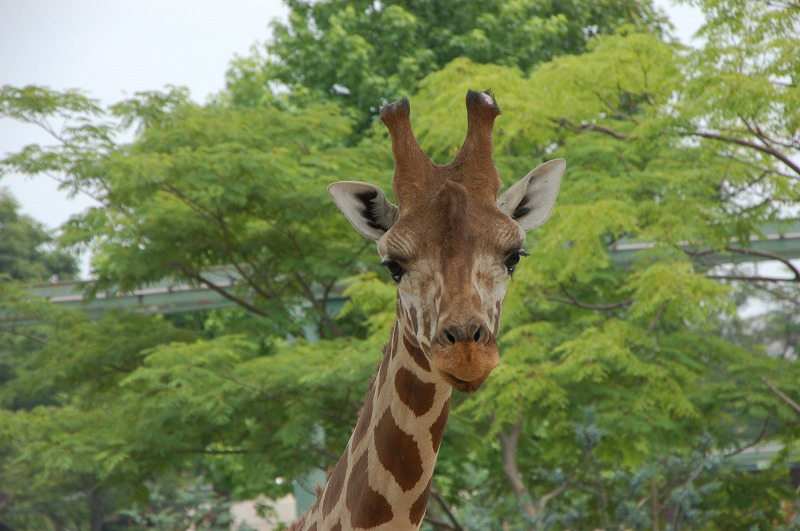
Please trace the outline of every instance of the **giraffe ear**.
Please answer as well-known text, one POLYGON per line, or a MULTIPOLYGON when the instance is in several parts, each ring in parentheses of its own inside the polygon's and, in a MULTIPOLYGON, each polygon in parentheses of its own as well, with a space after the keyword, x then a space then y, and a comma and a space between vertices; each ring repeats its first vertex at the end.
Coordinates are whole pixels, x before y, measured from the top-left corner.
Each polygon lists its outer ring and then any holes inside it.
POLYGON ((399 208, 388 201, 383 191, 378 187, 367 183, 346 181, 329 184, 328 191, 335 203, 358 232, 366 237, 376 241, 393 225, 399 214, 399 208))
POLYGON ((566 163, 564 159, 554 159, 538 166, 525 177, 508 189, 497 201, 498 208, 513 219, 526 231, 533 230, 546 222, 552 212, 564 172, 566 168, 566 163))

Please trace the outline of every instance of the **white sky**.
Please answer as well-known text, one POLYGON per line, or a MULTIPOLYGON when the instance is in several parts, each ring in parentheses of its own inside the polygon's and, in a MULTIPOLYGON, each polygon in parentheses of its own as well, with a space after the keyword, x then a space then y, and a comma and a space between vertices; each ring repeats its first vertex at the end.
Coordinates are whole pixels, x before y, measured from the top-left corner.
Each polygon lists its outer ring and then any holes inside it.
MULTIPOLYGON (((0 0, 0 85, 24 86, 34 84, 60 90, 78 88, 105 104, 112 104, 143 90, 161 90, 168 84, 190 87, 193 99, 201 102, 224 87, 224 75, 230 60, 236 55, 246 55, 253 44, 267 40, 269 36, 268 23, 275 18, 285 18, 287 10, 280 0, 135 0, 0 0)), ((32 179, 17 175, 7 175, 0 180, 0 186, 8 188, 21 205, 21 210, 51 228, 57 228, 71 216, 93 203, 85 195, 68 199, 55 182, 43 176, 32 179)), ((23 125, 9 119, 0 119, 0 155, 14 152, 31 143, 52 143, 50 138, 34 126, 23 125)))
MULTIPOLYGON (((169 84, 189 87, 195 100, 201 102, 224 87, 224 75, 229 62, 236 54, 245 55, 253 44, 265 41, 269 38, 268 23, 275 18, 285 19, 287 10, 280 0, 0 0, 0 84, 20 87, 31 84, 42 85, 55 89, 79 88, 105 104, 112 104, 143 90, 160 90, 169 84)), ((47 177, 28 178, 9 174, 0 181, 0 186, 9 188, 21 206, 21 210, 51 228, 57 228, 72 215, 93 204, 88 197, 69 198, 47 177)), ((8 119, 0 119, 0 155, 16 151, 31 143, 50 143, 49 137, 32 126, 25 126, 8 119)), ((684 6, 674 7, 669 0, 655 0, 656 4, 667 10, 677 28, 676 35, 687 44, 702 21, 699 11, 684 6)))

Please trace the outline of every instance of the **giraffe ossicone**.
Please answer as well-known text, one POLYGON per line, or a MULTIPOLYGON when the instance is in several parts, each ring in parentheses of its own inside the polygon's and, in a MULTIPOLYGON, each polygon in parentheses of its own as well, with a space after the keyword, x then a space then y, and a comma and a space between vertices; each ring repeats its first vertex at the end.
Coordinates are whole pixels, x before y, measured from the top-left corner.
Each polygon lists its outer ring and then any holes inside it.
POLYGON ((406 98, 382 108, 381 119, 389 130, 395 164, 393 187, 398 205, 393 205, 378 186, 350 181, 332 183, 328 189, 335 203, 359 233, 377 242, 378 254, 397 286, 397 316, 378 371, 348 445, 313 506, 292 528, 313 531, 353 529, 386 530, 418 529, 424 518, 435 464, 448 415, 452 388, 468 393, 477 390, 499 362, 497 338, 502 306, 508 282, 524 252, 525 232, 542 225, 551 214, 567 163, 559 158, 540 165, 498 198, 501 182, 492 158, 493 124, 500 111, 491 92, 467 92, 468 132, 460 150, 448 165, 435 165, 420 148, 411 128, 409 103, 406 98))

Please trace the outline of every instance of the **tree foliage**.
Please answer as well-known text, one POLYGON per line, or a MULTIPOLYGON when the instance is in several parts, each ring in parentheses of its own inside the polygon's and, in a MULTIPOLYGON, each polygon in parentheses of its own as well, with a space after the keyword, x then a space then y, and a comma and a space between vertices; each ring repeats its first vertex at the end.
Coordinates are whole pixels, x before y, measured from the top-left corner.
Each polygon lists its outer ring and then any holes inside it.
MULTIPOLYGON (((797 438, 797 412, 774 396, 764 379, 779 378, 778 386, 797 396, 797 365, 721 339, 717 331, 727 323, 737 327, 732 302, 741 285, 718 280, 743 281, 759 287, 773 279, 716 268, 710 252, 758 253, 730 242, 759 236, 761 223, 779 222, 796 211, 798 173, 791 159, 797 156, 796 130, 783 111, 798 96, 795 83, 763 79, 759 72, 732 72, 714 46, 692 53, 663 44, 651 36, 626 32, 596 39, 587 54, 553 59, 526 76, 517 71, 456 61, 423 81, 423 94, 435 99, 421 125, 427 142, 452 149, 454 139, 439 139, 444 114, 437 102, 452 99, 467 85, 480 85, 492 77, 520 85, 525 98, 500 100, 509 119, 498 120, 498 153, 516 153, 515 145, 531 145, 533 156, 566 156, 571 164, 552 219, 534 237, 535 264, 525 264, 515 279, 504 314, 503 361, 487 390, 460 406, 459 413, 491 424, 477 461, 495 460, 498 473, 477 483, 454 483, 451 496, 471 486, 477 499, 490 499, 508 481, 519 500, 517 525, 649 527, 655 518, 674 525, 715 525, 755 517, 761 507, 778 507, 772 496, 792 498, 783 467, 782 493, 748 491, 747 504, 730 513, 713 504, 724 503, 722 491, 742 489, 749 479, 729 471, 714 459, 771 438, 794 449, 797 438), (631 241, 653 242, 632 261, 616 262, 608 247, 631 241), (733 98, 718 80, 726 77, 770 88, 733 98), (673 459, 681 475, 671 479, 662 466, 673 459), (538 132, 525 128, 540 123, 538 132)), ((502 495, 496 499, 495 523, 509 512, 502 495)), ((783 258, 789 270, 788 283, 797 282, 796 268, 783 258)), ((796 308, 796 285, 787 289, 796 308)))
POLYGON ((418 81, 461 56, 480 63, 491 63, 514 67, 527 71, 535 65, 559 55, 582 52, 593 35, 612 33, 617 26, 628 23, 660 32, 664 22, 655 13, 650 3, 627 0, 609 0, 602 2, 555 2, 536 0, 494 2, 491 6, 475 0, 456 3, 441 1, 398 1, 388 2, 327 0, 323 2, 294 0, 287 2, 291 12, 287 23, 273 22, 273 38, 266 46, 270 60, 256 63, 266 72, 266 79, 286 86, 295 101, 336 101, 356 114, 361 123, 376 115, 380 105, 414 92, 418 81))
POLYGON ((0 274, 19 281, 42 281, 54 279, 66 280, 73 277, 77 272, 77 265, 73 257, 56 248, 53 239, 39 222, 18 212, 19 205, 6 190, 0 189, 0 274))
MULTIPOLYGON (((73 93, 77 115, 64 115, 62 119, 89 122, 96 113, 104 124, 114 123, 142 128, 139 140, 131 145, 104 144, 112 136, 107 127, 65 127, 55 146, 31 146, 5 160, 6 169, 25 173, 58 172, 67 187, 91 194, 101 205, 73 218, 65 228, 64 244, 93 250, 93 289, 128 289, 165 278, 178 278, 210 286, 253 314, 270 317, 272 333, 298 332, 300 306, 305 303, 307 312, 322 318, 320 333, 337 336, 342 333, 324 310, 337 282, 355 272, 365 245, 344 237, 346 222, 329 216, 333 210, 324 188, 339 175, 356 179, 369 174, 390 175, 388 147, 367 142, 356 148, 343 145, 353 126, 333 105, 317 105, 290 112, 273 106, 254 112, 213 104, 203 107, 190 102, 184 90, 172 89, 165 93, 144 93, 100 113, 86 97, 73 93), (227 266, 219 274, 228 279, 228 287, 217 278, 207 278, 208 271, 217 266, 227 266), (81 145, 105 146, 84 157, 81 145)), ((66 95, 42 89, 5 87, 3 97, 20 105, 49 109, 66 95)), ((33 112, 19 115, 28 122, 42 125, 48 117, 30 116, 33 112)))
POLYGON ((292 479, 335 462, 349 435, 394 315, 394 287, 372 271, 371 249, 352 232, 323 193, 334 180, 366 180, 387 188, 392 162, 384 129, 363 124, 376 106, 403 91, 412 94, 414 127, 424 148, 439 163, 450 159, 462 141, 466 118, 457 103, 468 88, 494 87, 504 113, 496 123, 495 161, 507 185, 541 161, 563 155, 570 164, 553 217, 527 241, 532 257, 517 270, 506 299, 501 334, 502 362, 479 394, 455 397, 428 513, 466 528, 721 528, 796 525, 798 507, 786 470, 798 460, 800 379, 795 338, 799 272, 788 258, 750 248, 767 223, 780 230, 797 216, 798 191, 798 15, 795 4, 731 0, 695 1, 709 14, 704 47, 690 50, 661 38, 649 4, 505 2, 490 14, 481 5, 292 3, 289 25, 279 26, 268 57, 239 58, 231 65, 228 90, 206 106, 192 104, 182 89, 142 93, 105 111, 80 93, 5 87, 0 98, 4 114, 48 129, 52 120, 68 120, 53 146, 32 146, 3 160, 5 171, 57 173, 69 189, 90 191, 101 205, 69 221, 62 242, 93 250, 94 288, 126 290, 165 278, 210 285, 239 306, 207 315, 199 330, 180 329, 166 319, 112 315, 94 323, 5 288, 3 314, 37 318, 38 325, 4 329, 9 383, 2 388, 2 487, 15 501, 0 515, 23 527, 63 527, 100 514, 161 515, 163 485, 180 485, 187 494, 206 481, 221 508, 229 499, 287 493, 292 479), (737 457, 767 441, 782 449, 757 477, 736 467, 737 457), (755 294, 779 300, 773 313, 749 323, 737 314, 737 305, 755 294), (773 258, 789 274, 779 277, 718 262, 773 258), (336 317, 326 312, 346 278, 348 303, 336 317), (116 144, 116 128, 137 127, 135 142, 116 144), (323 340, 312 344, 299 337, 312 324, 323 340), (635 255, 614 252, 631 243, 646 244, 635 255), (426 14, 435 9, 451 9, 443 21, 426 14), (289 92, 265 90, 282 83, 289 92))

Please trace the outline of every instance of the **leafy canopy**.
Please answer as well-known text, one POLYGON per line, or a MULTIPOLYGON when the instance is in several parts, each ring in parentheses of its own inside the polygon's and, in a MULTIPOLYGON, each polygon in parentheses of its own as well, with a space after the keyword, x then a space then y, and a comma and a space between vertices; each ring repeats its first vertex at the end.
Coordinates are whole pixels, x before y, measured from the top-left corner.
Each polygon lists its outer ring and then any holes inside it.
POLYGON ((6 190, 0 188, 0 275, 19 281, 42 281, 54 279, 66 280, 73 277, 77 272, 77 264, 72 256, 56 248, 53 239, 41 224, 30 217, 19 213, 19 205, 6 190))
POLYGON ((126 289, 164 278, 214 285, 240 306, 208 315, 198 331, 178 330, 164 320, 114 316, 94 324, 11 295, 7 313, 41 313, 40 327, 9 335, 11 384, 4 386, 2 471, 21 512, 32 507, 44 514, 72 514, 63 502, 76 492, 86 503, 103 493, 107 513, 157 497, 158 483, 186 474, 207 479, 223 498, 285 493, 286 480, 332 464, 342 451, 394 315, 394 288, 372 270, 371 252, 327 201, 323 187, 336 179, 366 180, 387 187, 392 165, 386 133, 368 120, 380 103, 406 92, 412 94, 414 127, 424 148, 438 162, 447 162, 462 141, 466 118, 458 102, 468 88, 494 87, 504 112, 496 124, 495 160, 507 185, 541 161, 563 155, 570 165, 552 219, 528 239, 531 257, 520 266, 509 288, 501 334, 502 362, 480 394, 456 397, 438 466, 434 495, 430 513, 466 528, 734 527, 792 525, 780 502, 794 503, 786 469, 797 460, 798 415, 773 389, 799 398, 800 374, 791 340, 794 327, 778 314, 767 319, 762 338, 742 336, 735 306, 755 291, 782 297, 781 313, 797 315, 797 268, 775 254, 789 273, 784 283, 745 268, 718 265, 719 258, 759 256, 746 245, 768 222, 782 228, 796 215, 798 201, 797 82, 798 15, 792 6, 751 0, 696 1, 713 16, 702 31, 710 37, 698 51, 663 42, 646 3, 503 2, 490 14, 484 5, 292 3, 289 25, 279 26, 268 55, 235 60, 227 91, 209 105, 193 105, 181 89, 141 94, 104 112, 78 93, 3 88, 6 115, 41 125, 60 114, 75 122, 53 147, 35 146, 3 160, 6 170, 64 173, 67 186, 92 191, 102 205, 70 221, 63 241, 95 250, 96 287, 126 289), (765 441, 780 443, 784 449, 758 478, 738 471, 729 458, 765 441), (121 146, 113 142, 114 120, 140 130, 135 142, 121 146), (347 304, 335 318, 326 311, 347 277, 347 304), (634 242, 650 244, 633 257, 620 258, 613 247, 634 242), (313 344, 296 338, 303 325, 315 326, 323 340, 313 344), (773 329, 781 330, 782 355, 768 356, 773 329), (58 490, 62 505, 44 507, 42 492, 58 490), (21 481, 24 472, 42 479, 30 486, 21 481), (585 32, 595 8, 599 27, 585 32), (452 15, 441 19, 425 15, 429 9, 452 15), (236 283, 217 283, 212 269, 236 283))
MULTIPOLYGON (((603 2, 557 2, 534 0, 494 2, 490 5, 476 0, 455 3, 439 0, 422 2, 405 0, 388 2, 327 0, 322 2, 294 0, 287 2, 290 12, 287 23, 272 23, 273 38, 266 46, 268 60, 234 62, 234 70, 241 68, 241 78, 268 80, 274 86, 282 85, 288 88, 291 101, 304 105, 311 101, 335 101, 354 114, 362 126, 377 114, 380 105, 415 92, 419 81, 460 56, 481 63, 491 63, 514 67, 527 71, 537 64, 563 54, 583 52, 593 35, 610 33, 621 24, 630 23, 660 32, 664 24, 649 2, 626 0, 607 0, 603 2)), ((234 82, 231 93, 239 94, 234 82)))

